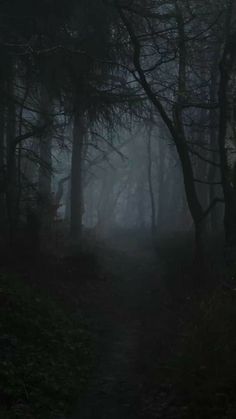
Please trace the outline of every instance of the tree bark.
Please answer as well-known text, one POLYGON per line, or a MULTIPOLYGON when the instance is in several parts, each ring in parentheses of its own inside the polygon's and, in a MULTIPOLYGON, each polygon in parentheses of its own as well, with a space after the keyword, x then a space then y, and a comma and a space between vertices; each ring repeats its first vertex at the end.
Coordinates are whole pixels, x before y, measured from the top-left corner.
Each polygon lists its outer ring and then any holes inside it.
POLYGON ((0 221, 1 231, 5 230, 6 216, 6 210, 5 189, 3 185, 5 185, 5 175, 6 177, 5 168, 5 115, 5 107, 2 98, 2 101, 0 105, 0 221))
POLYGON ((82 232, 83 206, 83 168, 82 170, 83 162, 83 148, 85 132, 85 117, 83 113, 79 111, 76 111, 74 116, 73 135, 72 155, 71 172, 71 206, 70 204, 71 212, 70 223, 71 237, 73 242, 79 242, 81 238, 82 232))
POLYGON ((229 84, 232 71, 233 70, 236 57, 235 50, 235 45, 232 43, 233 35, 226 37, 225 47, 220 65, 220 75, 219 98, 220 109, 219 126, 219 133, 218 140, 220 155, 222 184, 225 203, 225 208, 224 221, 226 242, 229 246, 236 247, 236 192, 233 186, 228 160, 228 156, 226 144, 230 111, 229 106, 229 96, 231 92, 229 92, 229 84))
POLYGON ((164 201, 165 191, 165 185, 166 163, 166 154, 163 149, 165 145, 160 141, 165 141, 161 139, 157 141, 158 147, 157 171, 158 181, 158 195, 157 204, 158 208, 157 213, 157 224, 158 230, 160 233, 163 229, 163 225, 165 209, 164 201))
MULTIPOLYGON (((212 108, 209 113, 210 125, 210 147, 213 151, 212 155, 212 159, 214 163, 219 163, 219 159, 218 140, 217 135, 219 122, 218 121, 218 111, 212 108)), ((209 176, 208 180, 211 183, 209 193, 211 203, 217 196, 222 195, 222 185, 214 185, 214 182, 217 182, 220 178, 220 171, 215 165, 211 165, 209 172, 209 176)), ((213 209, 210 215, 210 228, 212 233, 218 232, 222 228, 223 230, 223 215, 222 206, 217 205, 213 209)), ((211 71, 210 98, 210 102, 214 103, 217 101, 218 87, 218 78, 217 55, 214 60, 214 64, 211 71)))
POLYGON ((43 134, 40 139, 39 146, 40 167, 39 170, 39 197, 38 208, 40 221, 41 225, 42 233, 48 233, 51 231, 53 215, 52 207, 52 134, 52 121, 50 115, 52 107, 52 102, 48 92, 46 88, 43 85, 41 88, 41 102, 40 111, 41 109, 40 117, 42 125, 48 126, 46 133, 43 134))
POLYGON ((15 232, 16 216, 17 186, 17 178, 15 145, 16 129, 16 107, 15 103, 13 81, 14 83, 14 73, 13 64, 11 61, 9 64, 9 76, 7 88, 8 92, 7 112, 6 133, 6 147, 7 153, 6 160, 7 164, 6 171, 6 201, 8 224, 9 232, 10 236, 10 240, 12 240, 15 232))
POLYGON ((148 172, 148 183, 150 199, 151 209, 151 234, 153 238, 155 238, 156 230, 156 209, 154 191, 153 187, 152 168, 152 146, 151 142, 152 140, 151 136, 151 132, 149 132, 147 141, 148 167, 147 166, 148 172))

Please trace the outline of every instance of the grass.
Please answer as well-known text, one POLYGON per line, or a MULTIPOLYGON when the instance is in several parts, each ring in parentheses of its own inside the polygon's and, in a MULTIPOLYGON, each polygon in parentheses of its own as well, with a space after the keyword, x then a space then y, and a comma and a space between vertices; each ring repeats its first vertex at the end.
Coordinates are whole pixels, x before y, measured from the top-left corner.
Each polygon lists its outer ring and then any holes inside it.
POLYGON ((63 417, 71 411, 85 386, 89 370, 91 365, 90 338, 86 328, 86 322, 79 315, 64 309, 58 301, 54 300, 41 290, 26 284, 19 275, 10 273, 0 273, 0 389, 1 393, 0 412, 0 417, 6 419, 45 419, 63 417))

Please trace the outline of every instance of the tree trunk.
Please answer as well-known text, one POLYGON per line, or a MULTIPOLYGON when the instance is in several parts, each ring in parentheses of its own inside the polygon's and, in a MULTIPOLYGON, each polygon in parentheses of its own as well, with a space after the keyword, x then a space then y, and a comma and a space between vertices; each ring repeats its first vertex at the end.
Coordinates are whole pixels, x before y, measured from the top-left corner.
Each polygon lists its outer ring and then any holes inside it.
POLYGON ((151 133, 149 133, 147 142, 148 162, 148 183, 150 199, 151 207, 151 234, 153 238, 155 238, 156 230, 156 213, 155 198, 153 188, 152 169, 152 151, 151 142, 152 138, 151 137, 151 133))
POLYGON ((231 40, 227 38, 222 59, 220 65, 220 75, 219 98, 220 109, 219 128, 219 134, 218 141, 220 154, 221 170, 222 184, 225 202, 225 210, 224 219, 225 235, 227 244, 232 247, 236 247, 236 192, 232 184, 232 177, 230 172, 226 142, 228 134, 230 109, 229 100, 229 95, 233 93, 229 91, 229 86, 230 78, 234 69, 235 54, 235 50, 230 41, 231 40))
POLYGON ((6 218, 6 209, 5 190, 5 175, 6 177, 5 168, 5 107, 3 102, 1 102, 0 109, 0 227, 2 232, 4 232, 5 228, 6 218))
POLYGON ((166 167, 165 169, 166 161, 166 154, 163 149, 165 144, 161 143, 162 139, 158 140, 157 139, 158 149, 157 169, 158 183, 158 198, 157 203, 158 207, 157 216, 157 222, 158 230, 159 232, 163 230, 163 226, 165 209, 164 203, 165 203, 164 197, 165 193, 165 181, 166 167))
POLYGON ((195 230, 196 243, 195 241, 196 252, 197 256, 202 254, 203 240, 203 233, 204 217, 204 213, 201 205, 198 198, 194 178, 192 163, 189 154, 188 148, 186 142, 179 137, 176 142, 176 146, 177 150, 181 163, 183 172, 183 176, 187 201, 189 209, 193 219, 195 230))
POLYGON ((85 132, 85 118, 83 114, 78 111, 74 115, 73 138, 72 153, 71 176, 71 220, 70 218, 71 224, 70 226, 71 230, 71 237, 73 242, 77 242, 81 239, 82 231, 83 205, 83 168, 82 170, 83 162, 83 148, 85 132))
MULTIPOLYGON (((213 149, 212 156, 212 161, 215 163, 219 163, 218 141, 217 134, 219 126, 218 127, 219 122, 218 121, 219 117, 217 109, 211 109, 209 113, 210 127, 210 149, 213 149)), ((211 183, 209 193, 211 203, 218 196, 222 196, 222 185, 214 185, 215 182, 219 181, 220 177, 220 171, 215 165, 211 165, 208 179, 210 183, 211 183)), ((219 74, 218 69, 218 49, 216 55, 213 61, 213 65, 211 71, 211 77, 209 93, 210 99, 210 103, 213 103, 217 102, 218 86, 218 78, 219 74)), ((210 228, 212 233, 218 232, 223 226, 223 217, 222 206, 218 205, 212 209, 210 216, 210 228)))
POLYGON ((40 121, 43 126, 47 126, 45 135, 41 136, 39 146, 40 165, 39 172, 39 197, 38 208, 42 234, 51 232, 53 215, 52 190, 52 127, 51 129, 52 122, 50 114, 52 109, 52 103, 50 98, 48 92, 43 85, 41 88, 41 108, 40 121))
MULTIPOLYGON (((10 240, 12 240, 15 232, 16 214, 17 189, 17 178, 15 146, 14 144, 15 140, 16 132, 16 109, 14 97, 14 91, 13 82, 14 78, 13 73, 13 68, 11 68, 11 73, 9 77, 8 84, 8 94, 7 115, 6 138, 7 159, 6 180, 6 201, 7 211, 8 225, 10 237, 10 240)), ((10 65, 12 66, 12 62, 10 65)))

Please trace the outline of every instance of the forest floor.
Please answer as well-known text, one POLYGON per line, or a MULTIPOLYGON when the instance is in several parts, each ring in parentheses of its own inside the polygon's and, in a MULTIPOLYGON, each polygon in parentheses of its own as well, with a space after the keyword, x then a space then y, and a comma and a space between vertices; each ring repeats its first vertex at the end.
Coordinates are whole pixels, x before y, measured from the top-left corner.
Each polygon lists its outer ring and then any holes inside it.
POLYGON ((183 417, 181 411, 173 401, 174 396, 171 382, 163 372, 172 367, 168 362, 176 348, 177 343, 181 338, 181 316, 183 312, 183 305, 186 305, 185 297, 179 295, 174 297, 164 280, 165 275, 157 253, 148 241, 137 241, 137 237, 121 237, 117 236, 106 244, 106 252, 102 251, 99 257, 101 269, 104 274, 104 281, 100 292, 93 304, 94 315, 92 328, 97 331, 99 357, 97 367, 91 380, 87 393, 80 403, 73 418, 125 418, 179 418, 183 417))
POLYGON ((130 234, 116 234, 113 238, 86 249, 83 254, 76 253, 60 256, 36 258, 24 264, 20 259, 11 270, 6 262, 1 272, 2 282, 1 292, 7 301, 7 310, 3 304, 3 312, 8 319, 3 325, 3 348, 8 350, 0 377, 4 397, 2 418, 104 419, 108 418, 121 419, 145 418, 149 419, 236 418, 236 362, 235 358, 236 344, 235 330, 236 322, 236 306, 232 280, 226 283, 221 274, 216 275, 215 271, 204 273, 193 272, 191 265, 191 247, 185 245, 185 250, 168 239, 165 246, 153 246, 148 239, 130 234), (30 335, 36 329, 34 340, 24 332, 28 326, 30 335), (20 353, 28 353, 18 360, 16 353, 20 346, 20 353), (20 276, 13 288, 12 274, 20 276), (16 323, 11 318, 12 310, 18 319, 16 323), (7 392, 2 381, 7 378, 7 392), (21 334, 15 327, 24 328, 21 334), (24 300, 19 299, 19 288, 24 300), (30 285, 30 292, 24 290, 30 285))

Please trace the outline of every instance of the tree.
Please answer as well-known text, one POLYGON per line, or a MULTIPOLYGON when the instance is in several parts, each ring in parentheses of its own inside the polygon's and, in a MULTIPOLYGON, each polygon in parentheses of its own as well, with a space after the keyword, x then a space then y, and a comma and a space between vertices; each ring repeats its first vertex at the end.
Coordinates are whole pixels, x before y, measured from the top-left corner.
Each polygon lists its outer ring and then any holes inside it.
POLYGON ((235 80, 236 64, 236 44, 235 39, 236 33, 235 10, 235 5, 233 1, 229 1, 225 16, 224 34, 225 34, 223 42, 224 45, 222 57, 220 63, 219 101, 220 110, 219 113, 219 127, 218 140, 220 155, 222 184, 225 203, 225 212, 224 219, 226 239, 227 243, 231 246, 236 246, 236 193, 231 174, 229 159, 229 154, 227 148, 227 143, 232 135, 234 136, 235 117, 234 106, 235 80))
POLYGON ((148 185, 150 197, 151 209, 151 232, 153 239, 155 238, 156 234, 156 206, 154 193, 153 182, 153 172, 152 168, 153 164, 152 159, 152 131, 149 127, 148 131, 147 140, 147 165, 148 185))
MULTIPOLYGON (((191 133, 187 130, 186 125, 189 115, 193 118, 199 109, 210 109, 217 106, 213 103, 209 103, 208 96, 203 102, 201 95, 205 88, 200 76, 200 82, 195 82, 192 70, 196 72, 196 68, 191 69, 193 57, 196 62, 203 57, 200 53, 206 34, 209 30, 209 20, 205 19, 202 24, 203 8, 196 2, 185 2, 181 3, 177 1, 167 2, 146 2, 142 6, 138 1, 131 4, 116 3, 116 8, 129 38, 129 56, 126 60, 132 64, 127 66, 135 80, 142 88, 151 103, 166 125, 175 144, 182 168, 187 201, 194 222, 196 247, 197 253, 201 256, 204 240, 204 234, 206 218, 212 208, 219 199, 215 199, 204 209, 197 193, 196 180, 191 153, 188 142, 192 142, 191 133), (193 95, 194 87, 198 93, 196 99, 193 95), (200 33, 198 26, 201 18, 200 33)), ((211 18, 211 24, 216 18, 216 11, 211 18)))

